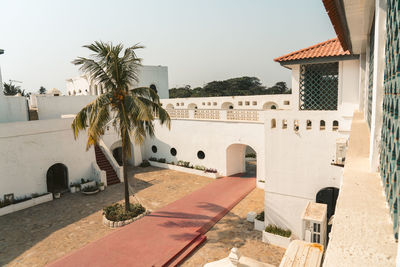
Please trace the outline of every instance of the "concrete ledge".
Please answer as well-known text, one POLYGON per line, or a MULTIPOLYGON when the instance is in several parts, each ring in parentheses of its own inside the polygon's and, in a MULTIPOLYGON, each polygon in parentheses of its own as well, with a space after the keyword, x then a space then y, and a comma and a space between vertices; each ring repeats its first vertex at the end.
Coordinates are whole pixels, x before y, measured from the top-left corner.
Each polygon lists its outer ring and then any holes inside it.
POLYGON ((394 238, 393 231, 393 225, 390 218, 390 213, 388 208, 386 202, 380 176, 378 172, 370 172, 369 157, 369 128, 364 120, 362 112, 355 112, 352 123, 348 149, 342 182, 336 208, 332 230, 330 234, 330 240, 323 265, 324 267, 337 266, 395 266, 397 245, 394 238))
POLYGON ((15 204, 13 204, 0 208, 0 216, 1 216, 18 211, 24 209, 37 205, 53 200, 53 196, 51 192, 47 194, 39 197, 34 198, 15 204))

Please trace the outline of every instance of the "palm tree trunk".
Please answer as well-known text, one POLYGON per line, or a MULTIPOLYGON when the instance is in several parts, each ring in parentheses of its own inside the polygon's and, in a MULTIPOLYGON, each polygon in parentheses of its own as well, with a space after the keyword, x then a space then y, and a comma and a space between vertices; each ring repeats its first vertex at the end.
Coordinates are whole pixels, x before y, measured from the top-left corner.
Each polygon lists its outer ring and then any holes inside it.
POLYGON ((126 147, 125 149, 126 144, 123 143, 122 146, 122 154, 123 172, 124 185, 125 193, 125 211, 128 212, 130 211, 129 194, 129 188, 127 170, 127 166, 126 151, 126 147))

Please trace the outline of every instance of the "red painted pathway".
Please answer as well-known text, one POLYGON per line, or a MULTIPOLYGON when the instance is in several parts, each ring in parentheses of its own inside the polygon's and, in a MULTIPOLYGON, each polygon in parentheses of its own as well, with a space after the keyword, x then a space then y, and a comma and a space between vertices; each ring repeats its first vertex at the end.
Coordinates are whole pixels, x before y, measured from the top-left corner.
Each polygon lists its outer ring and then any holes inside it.
POLYGON ((241 200, 255 188, 255 178, 225 177, 219 179, 131 224, 123 227, 92 243, 50 264, 50 266, 98 266, 138 266, 142 267, 176 265, 194 249, 205 240, 204 234, 220 219, 241 200))

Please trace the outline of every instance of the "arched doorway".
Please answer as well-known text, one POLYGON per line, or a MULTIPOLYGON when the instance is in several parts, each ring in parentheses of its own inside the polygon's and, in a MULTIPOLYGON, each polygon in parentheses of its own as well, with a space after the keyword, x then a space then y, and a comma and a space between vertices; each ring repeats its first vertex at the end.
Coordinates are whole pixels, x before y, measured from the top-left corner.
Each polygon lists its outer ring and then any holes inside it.
POLYGON ((188 105, 188 109, 197 109, 198 108, 196 104, 195 103, 191 103, 188 105))
MULTIPOLYGON (((318 192, 316 196, 316 202, 319 203, 327 204, 327 222, 329 222, 329 220, 335 212, 336 204, 339 192, 339 189, 334 187, 328 187, 324 188, 319 191, 318 192)), ((329 234, 331 230, 332 225, 327 224, 327 229, 326 234, 327 234, 326 238, 328 244, 329 241, 329 234)))
POLYGON ((122 147, 120 146, 121 147, 117 147, 112 150, 113 156, 114 158, 121 167, 123 165, 122 160, 122 147))
POLYGON ((224 102, 221 106, 222 109, 232 109, 234 108, 234 104, 230 102, 224 102))
POLYGON ((278 108, 278 105, 274 102, 266 102, 263 106, 263 110, 267 110, 276 109, 278 108))
POLYGON ((59 163, 53 165, 48 169, 46 177, 47 185, 47 191, 52 193, 59 192, 63 192, 68 191, 68 171, 67 167, 63 164, 59 163))
POLYGON ((233 144, 228 146, 226 150, 226 175, 228 176, 238 174, 242 177, 257 177, 257 154, 255 150, 249 146, 244 144, 233 144))

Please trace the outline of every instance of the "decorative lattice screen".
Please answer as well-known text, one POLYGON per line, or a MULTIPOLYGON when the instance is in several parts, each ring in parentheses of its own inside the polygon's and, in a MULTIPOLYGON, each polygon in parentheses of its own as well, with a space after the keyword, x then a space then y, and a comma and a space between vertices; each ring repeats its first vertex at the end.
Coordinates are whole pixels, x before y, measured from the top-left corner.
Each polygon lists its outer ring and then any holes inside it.
POLYGON ((302 110, 337 110, 338 94, 338 61, 333 63, 313 64, 301 65, 300 70, 300 89, 299 98, 300 96, 299 107, 302 110))
POLYGON ((370 46, 368 60, 369 64, 368 71, 368 92, 367 96, 368 100, 367 104, 367 121, 370 128, 371 126, 372 106, 373 79, 374 65, 374 39, 375 27, 375 23, 373 23, 372 26, 369 37, 370 42, 369 40, 370 46))
POLYGON ((385 57, 384 88, 383 111, 383 120, 381 136, 381 144, 380 167, 381 177, 385 188, 386 196, 388 202, 393 223, 393 229, 396 240, 398 238, 399 225, 398 209, 400 194, 399 178, 400 172, 400 130, 399 115, 400 93, 400 59, 399 57, 400 43, 399 33, 400 29, 400 0, 388 0, 387 5, 386 32, 385 57))

